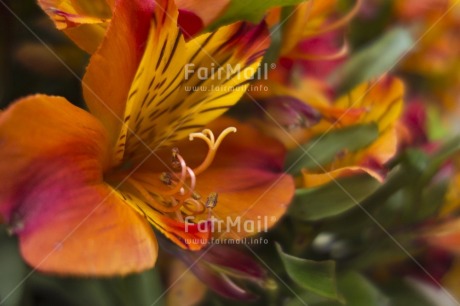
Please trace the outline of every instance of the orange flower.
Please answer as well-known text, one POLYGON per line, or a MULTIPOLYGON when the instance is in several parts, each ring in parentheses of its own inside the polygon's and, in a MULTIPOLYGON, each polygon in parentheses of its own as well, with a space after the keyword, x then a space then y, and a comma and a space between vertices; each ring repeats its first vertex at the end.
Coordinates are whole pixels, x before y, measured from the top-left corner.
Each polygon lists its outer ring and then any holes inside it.
MULTIPOLYGON (((414 29, 415 36, 420 39, 417 42, 417 48, 407 56, 401 66, 404 71, 421 75, 429 80, 426 84, 431 93, 435 95, 430 99, 435 99, 441 102, 445 108, 449 109, 449 113, 456 111, 457 106, 457 102, 460 96, 460 64, 459 56, 460 52, 460 37, 458 30, 460 23, 460 8, 455 0, 425 0, 421 1, 415 0, 397 0, 394 7, 396 15, 402 22, 407 23, 414 29)), ((423 94, 427 97, 427 92, 423 94)))
MULTIPOLYGON (((51 18, 59 30, 63 30, 77 45, 88 53, 92 53, 96 51, 102 40, 112 17, 112 13, 116 6, 119 0, 38 0, 39 4, 42 8, 51 18)), ((217 18, 229 4, 230 0, 221 0, 215 1, 210 5, 202 0, 175 0, 176 4, 180 9, 178 24, 182 27, 185 36, 188 37, 197 33, 217 18)))
MULTIPOLYGON (((0 142, 4 144, 0 154, 0 215, 14 234, 18 235, 22 254, 27 262, 41 271, 77 275, 112 275, 144 270, 153 266, 157 257, 158 245, 149 223, 182 248, 196 251, 206 246, 210 233, 209 222, 202 230, 197 223, 184 222, 189 215, 200 220, 216 217, 239 216, 243 220, 253 220, 268 215, 278 218, 284 213, 294 191, 292 178, 281 173, 284 150, 276 141, 260 135, 249 127, 229 119, 222 119, 208 126, 221 134, 216 139, 210 130, 196 133, 236 103, 248 85, 251 73, 258 66, 267 43, 267 32, 262 25, 255 27, 240 23, 228 26, 186 42, 176 22, 178 12, 171 0, 157 2, 122 0, 118 4, 101 46, 92 57, 83 82, 84 96, 91 113, 75 107, 64 98, 41 95, 30 96, 16 102, 0 115, 0 142), (211 68, 215 63, 242 64, 241 73, 202 80, 195 74, 187 78, 184 72, 186 64, 199 64, 201 68, 211 68), (187 86, 221 86, 221 91, 186 91, 187 86), (201 138, 204 142, 182 140, 190 134, 190 139, 201 138), (174 144, 178 149, 169 150, 174 144)), ((240 237, 255 234, 255 229, 239 232, 240 237)), ((269 227, 276 220, 269 218, 269 227)))
MULTIPOLYGON (((293 10, 292 14, 285 22, 283 26, 281 57, 286 57, 294 59, 311 59, 326 58, 330 57, 335 58, 345 53, 346 47, 339 51, 333 55, 315 55, 307 53, 301 48, 300 43, 311 38, 320 36, 338 29, 346 25, 357 13, 361 4, 362 0, 357 0, 352 9, 343 16, 339 16, 339 0, 324 0, 322 1, 307 1, 296 6, 293 10)), ((282 22, 281 9, 275 9, 270 12, 268 19, 269 25, 275 27, 278 23, 282 22)))
POLYGON ((370 145, 362 149, 355 152, 341 152, 337 157, 335 161, 328 165, 322 165, 326 172, 322 169, 318 172, 305 169, 302 171, 305 187, 315 187, 324 184, 341 177, 365 173, 381 182, 384 180, 384 164, 392 158, 397 153, 397 122, 401 115, 403 107, 404 84, 396 78, 387 77, 379 82, 370 82, 359 86, 346 95, 340 98, 334 103, 334 107, 344 110, 344 115, 348 109, 351 113, 360 114, 355 122, 349 123, 342 121, 335 122, 323 121, 323 124, 316 127, 316 131, 319 135, 327 132, 332 129, 338 129, 348 126, 373 123, 377 125, 379 134, 378 138, 370 145))
POLYGON ((374 123, 378 126, 379 137, 369 146, 356 152, 341 152, 333 163, 324 166, 316 171, 303 169, 304 186, 312 187, 328 183, 334 178, 361 173, 367 173, 381 182, 383 178, 383 165, 397 153, 397 124, 402 112, 403 104, 404 84, 398 79, 386 76, 383 80, 362 84, 347 94, 332 102, 327 86, 322 82, 306 78, 298 82, 297 86, 288 87, 275 82, 269 84, 269 91, 259 95, 259 102, 265 106, 268 118, 255 121, 266 134, 273 135, 282 142, 289 149, 295 149, 300 144, 306 143, 315 137, 347 127, 374 123), (285 121, 283 115, 287 107, 289 111, 289 120, 285 121))

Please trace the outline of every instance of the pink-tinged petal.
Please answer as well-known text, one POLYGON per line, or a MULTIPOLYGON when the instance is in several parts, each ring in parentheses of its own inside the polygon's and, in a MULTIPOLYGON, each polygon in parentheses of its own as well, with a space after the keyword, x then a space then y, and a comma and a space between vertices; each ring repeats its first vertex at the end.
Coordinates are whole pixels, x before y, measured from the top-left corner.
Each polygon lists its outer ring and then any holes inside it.
MULTIPOLYGON (((228 233, 223 233, 222 238, 226 237, 240 238, 255 234, 258 232, 267 230, 279 220, 285 212, 293 196, 295 188, 292 177, 282 172, 285 154, 285 149, 278 141, 264 135, 250 126, 229 118, 220 118, 208 126, 217 135, 226 127, 233 126, 237 128, 237 132, 226 137, 218 150, 216 159, 208 170, 198 176, 197 187, 198 193, 205 197, 212 192, 217 192, 219 197, 217 206, 213 210, 216 217, 225 220, 229 216, 233 221, 241 217, 241 222, 252 219, 256 224, 259 220, 263 225, 259 228, 238 230, 234 227, 227 228, 228 233)), ((221 233, 214 232, 215 237, 219 237, 221 233)))
POLYGON ((246 281, 258 285, 262 284, 266 279, 266 273, 259 264, 259 263, 245 254, 232 248, 224 246, 214 245, 210 249, 199 252, 183 252, 175 250, 173 252, 188 266, 199 279, 211 289, 221 295, 230 299, 250 301, 258 298, 255 294, 242 285, 246 281))
POLYGON ((82 49, 89 53, 95 52, 100 43, 101 43, 111 17, 111 7, 107 4, 105 0, 96 0, 92 1, 86 0, 38 0, 38 4, 49 16, 53 21, 58 29, 63 31, 82 49))
POLYGON ((61 30, 85 24, 94 24, 106 22, 111 16, 111 9, 105 0, 38 0, 38 3, 43 10, 47 13, 54 22, 57 28, 61 30))
POLYGON ((247 168, 229 167, 223 168, 215 168, 207 171, 200 175, 197 188, 197 192, 202 195, 208 195, 212 192, 217 192, 218 196, 218 201, 217 205, 213 210, 213 214, 217 219, 224 220, 221 231, 216 225, 213 230, 215 238, 228 238, 239 239, 262 232, 266 232, 271 227, 280 219, 286 211, 294 193, 295 188, 293 178, 287 174, 272 173, 268 171, 247 168), (232 221, 240 224, 233 225, 227 222, 228 218, 232 221))
POLYGON ((210 237, 209 225, 205 223, 201 225, 190 223, 186 223, 175 220, 171 217, 157 213, 153 213, 149 220, 160 232, 177 245, 184 249, 194 251, 200 250, 207 245, 210 237))
POLYGON ((19 235, 21 251, 26 261, 40 271, 64 274, 87 275, 107 275, 124 274, 149 268, 155 263, 157 249, 156 241, 147 223, 133 209, 112 195, 109 187, 104 184, 102 175, 109 157, 107 133, 101 124, 90 114, 72 105, 63 98, 38 95, 22 99, 0 114, 0 141, 3 145, 0 155, 0 214, 13 233, 19 235))
POLYGON ((423 238, 431 245, 435 247, 441 248, 455 254, 460 254, 460 219, 457 218, 446 222, 439 226, 432 228, 423 235, 423 238))
POLYGON ((92 57, 83 81, 83 90, 86 103, 93 114, 100 119, 111 133, 111 141, 115 142, 119 132, 124 112, 129 90, 143 53, 151 22, 151 18, 156 6, 156 2, 137 0, 132 1, 126 0, 120 0, 116 5, 112 20, 102 43, 98 50, 92 57))
POLYGON ((21 221, 21 226, 14 231, 19 236, 21 252, 25 260, 32 266, 40 271, 51 273, 71 275, 94 275, 101 276, 124 275, 145 270, 154 266, 157 257, 158 247, 156 239, 148 223, 135 211, 117 197, 111 189, 101 184, 93 185, 85 185, 80 182, 74 182, 70 177, 76 173, 70 169, 65 169, 42 181, 45 186, 38 185, 32 190, 27 190, 28 197, 22 200, 21 208, 15 211, 15 216, 21 221))
MULTIPOLYGON (((249 124, 243 123, 229 117, 222 116, 205 127, 211 130, 217 136, 225 129, 229 127, 236 127, 237 131, 226 136, 219 148, 211 167, 212 168, 232 167, 254 169, 259 169, 270 172, 282 172, 286 150, 280 142, 273 138, 265 136, 249 124)), ((176 144, 180 152, 191 167, 198 166, 204 159, 208 151, 207 145, 202 141, 198 139, 191 141, 186 139, 176 144)), ((153 167, 157 164, 159 171, 164 171, 164 166, 155 159, 149 166, 153 167)), ((163 156, 163 160, 168 160, 166 156, 170 157, 171 151, 165 152, 158 152, 163 156)))
POLYGON ((0 141, 3 145, 0 154, 0 212, 9 219, 10 214, 18 203, 12 201, 16 194, 18 188, 43 171, 50 172, 46 168, 47 162, 59 157, 70 156, 74 161, 75 168, 81 177, 93 181, 101 181, 103 171, 107 165, 108 154, 107 145, 107 136, 105 130, 97 120, 88 113, 74 106, 63 98, 40 95, 35 95, 20 100, 14 103, 0 115, 0 141), (88 171, 88 166, 91 166, 91 171, 88 171))
POLYGON ((204 0, 175 0, 178 7, 182 10, 186 10, 191 12, 195 14, 200 17, 204 25, 204 26, 208 26, 222 14, 224 10, 229 6, 230 0, 213 0, 212 4, 204 0))

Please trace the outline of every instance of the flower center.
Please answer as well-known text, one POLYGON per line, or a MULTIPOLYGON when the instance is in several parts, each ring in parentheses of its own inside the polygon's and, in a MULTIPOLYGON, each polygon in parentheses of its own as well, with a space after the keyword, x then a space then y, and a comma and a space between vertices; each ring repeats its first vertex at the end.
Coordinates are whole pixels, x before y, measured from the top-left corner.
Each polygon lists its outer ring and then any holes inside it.
POLYGON ((188 140, 192 141, 197 138, 202 139, 208 146, 208 151, 206 156, 200 165, 193 169, 188 166, 185 160, 181 155, 178 148, 173 148, 171 154, 171 172, 163 172, 158 179, 162 185, 167 186, 167 190, 160 190, 151 183, 148 178, 138 174, 135 178, 131 177, 127 181, 137 192, 143 199, 141 205, 136 205, 143 213, 148 215, 148 208, 167 214, 174 214, 178 221, 184 222, 184 215, 187 216, 203 214, 207 209, 209 218, 211 216, 212 210, 217 204, 218 194, 214 192, 209 193, 205 201, 196 191, 197 176, 205 171, 212 163, 216 155, 217 151, 223 140, 228 134, 236 132, 236 127, 228 127, 216 139, 212 131, 208 129, 198 133, 191 133, 188 140))

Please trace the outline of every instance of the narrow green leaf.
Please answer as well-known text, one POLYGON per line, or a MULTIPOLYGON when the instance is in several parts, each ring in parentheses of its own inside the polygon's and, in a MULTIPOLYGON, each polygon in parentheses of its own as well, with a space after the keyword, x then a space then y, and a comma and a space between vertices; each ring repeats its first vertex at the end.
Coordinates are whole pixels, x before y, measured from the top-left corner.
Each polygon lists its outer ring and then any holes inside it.
POLYGON ((390 285, 385 289, 387 295, 391 297, 391 306, 404 306, 411 305, 424 306, 428 306, 443 305, 441 301, 440 304, 436 304, 431 301, 412 285, 406 280, 404 281, 398 281, 390 282, 390 285))
MULTIPOLYGON (((300 295, 300 298, 305 301, 311 306, 345 306, 343 305, 352 306, 389 306, 389 299, 384 295, 371 283, 363 276, 356 272, 349 272, 338 277, 338 284, 339 292, 344 296, 345 304, 338 301, 334 301, 323 299, 319 301, 316 301, 311 298, 308 293, 300 295)), ((294 298, 288 302, 286 306, 301 306, 302 304, 298 298, 294 298)))
POLYGON ((244 20, 249 21, 255 23, 259 23, 263 18, 265 14, 270 8, 277 7, 282 7, 295 5, 303 2, 306 0, 250 0, 252 1, 244 0, 231 0, 229 6, 223 15, 214 23, 209 27, 209 30, 214 30, 221 26, 233 23, 240 20, 244 20))
POLYGON ((292 217, 307 221, 314 221, 340 214, 354 207, 374 192, 381 184, 373 178, 367 175, 359 175, 348 178, 338 180, 335 182, 331 182, 324 186, 317 188, 299 189, 296 191, 294 201, 290 206, 288 212, 292 217))
POLYGON ((389 300, 371 283, 364 277, 358 273, 354 272, 350 272, 338 278, 338 285, 340 292, 344 295, 347 305, 360 306, 384 306, 389 305, 389 300))
POLYGON ((24 287, 22 283, 28 271, 28 270, 19 253, 19 248, 16 239, 6 236, 6 230, 2 227, 0 227, 0 250, 1 248, 0 257, 0 304, 5 306, 14 305, 19 305, 22 295, 24 287))
POLYGON ((163 293, 163 289, 157 269, 152 269, 140 274, 133 274, 126 277, 113 280, 114 287, 119 294, 121 300, 125 301, 125 305, 130 305, 149 306, 155 303, 155 305, 160 306, 164 305, 163 293))
POLYGON ((311 141, 299 148, 294 150, 289 153, 286 161, 285 168, 291 174, 295 175, 299 174, 302 168, 313 169, 317 169, 320 165, 324 165, 333 161, 338 156, 336 155, 344 150, 351 152, 355 152, 370 145, 379 135, 377 125, 373 123, 364 125, 358 125, 341 129, 336 131, 327 133, 311 140, 311 141))
POLYGON ((388 32, 369 46, 359 51, 351 58, 331 76, 331 83, 343 93, 353 88, 360 83, 368 81, 371 79, 388 72, 413 48, 414 41, 408 29, 398 27, 388 32))
POLYGON ((321 296, 336 300, 342 300, 338 293, 336 285, 335 266, 335 262, 330 260, 319 262, 300 258, 287 254, 283 252, 281 246, 277 244, 276 246, 280 257, 288 275, 297 285, 305 289, 321 296))

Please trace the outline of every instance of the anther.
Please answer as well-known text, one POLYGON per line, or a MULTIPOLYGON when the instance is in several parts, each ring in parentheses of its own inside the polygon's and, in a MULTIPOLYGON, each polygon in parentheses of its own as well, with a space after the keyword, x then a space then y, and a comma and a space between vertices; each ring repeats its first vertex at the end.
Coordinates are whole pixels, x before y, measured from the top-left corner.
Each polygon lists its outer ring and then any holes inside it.
POLYGON ((193 192, 191 197, 195 200, 199 200, 201 199, 201 195, 196 192, 193 192))
POLYGON ((179 149, 176 147, 175 146, 172 150, 172 167, 175 169, 179 169, 181 168, 181 164, 179 159, 178 157, 179 153, 179 149))
POLYGON ((162 174, 161 172, 160 178, 161 182, 166 185, 168 185, 168 186, 172 184, 172 177, 171 173, 167 172, 163 172, 162 174))
POLYGON ((216 192, 212 192, 208 195, 205 206, 208 208, 213 208, 217 205, 218 199, 218 194, 216 192))

